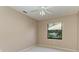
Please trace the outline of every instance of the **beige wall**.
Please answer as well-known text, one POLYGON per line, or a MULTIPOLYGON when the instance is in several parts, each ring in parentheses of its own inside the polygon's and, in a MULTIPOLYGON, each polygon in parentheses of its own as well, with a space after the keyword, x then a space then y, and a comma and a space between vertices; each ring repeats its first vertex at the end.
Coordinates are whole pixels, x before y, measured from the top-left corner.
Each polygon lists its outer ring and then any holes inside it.
POLYGON ((38 29, 39 32, 38 35, 38 45, 42 46, 51 47, 56 47, 63 48, 71 50, 76 50, 77 48, 77 15, 68 15, 70 16, 65 16, 61 17, 48 20, 40 21, 38 24, 39 31, 38 29), (63 30, 62 34, 63 32, 63 36, 62 40, 56 40, 52 39, 51 41, 51 39, 47 39, 47 24, 50 23, 55 23, 56 22, 62 22, 63 26, 63 30))
POLYGON ((78 52, 79 50, 79 11, 77 14, 77 20, 78 18, 77 22, 78 26, 77 24, 77 30, 78 28, 77 33, 77 40, 78 38, 77 42, 78 52))
POLYGON ((35 44, 36 42, 36 37, 37 35, 36 32, 37 34, 36 30, 36 26, 37 24, 35 20, 33 20, 30 18, 12 9, 8 7, 0 7, 0 51, 17 51, 28 47, 35 44))

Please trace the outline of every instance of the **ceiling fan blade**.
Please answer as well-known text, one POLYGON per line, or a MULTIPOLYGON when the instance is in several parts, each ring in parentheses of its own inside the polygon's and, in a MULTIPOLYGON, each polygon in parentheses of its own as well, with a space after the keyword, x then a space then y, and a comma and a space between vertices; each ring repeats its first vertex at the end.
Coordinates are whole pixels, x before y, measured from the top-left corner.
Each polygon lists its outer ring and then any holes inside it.
POLYGON ((36 9, 36 10, 29 11, 32 12, 38 12, 39 10, 40 9, 36 9))
POLYGON ((54 7, 55 6, 46 6, 46 9, 50 9, 54 7))
POLYGON ((45 12, 49 14, 52 14, 52 12, 47 10, 46 8, 45 11, 45 12))

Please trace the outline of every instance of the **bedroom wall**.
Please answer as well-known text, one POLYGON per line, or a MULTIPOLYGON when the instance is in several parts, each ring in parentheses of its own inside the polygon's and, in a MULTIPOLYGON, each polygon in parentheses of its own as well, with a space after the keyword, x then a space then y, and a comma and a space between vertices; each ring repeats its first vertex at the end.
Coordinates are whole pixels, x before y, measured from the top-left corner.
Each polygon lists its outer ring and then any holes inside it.
POLYGON ((70 50, 74 51, 77 50, 77 15, 75 14, 73 15, 65 16, 52 19, 48 20, 40 21, 38 24, 38 29, 39 27, 38 33, 39 31, 38 36, 38 45, 41 46, 42 46, 46 47, 44 46, 49 47, 59 48, 63 49, 70 50), (62 40, 58 40, 54 39, 56 40, 52 39, 47 39, 47 24, 50 23, 55 23, 56 22, 62 22, 63 26, 63 30, 62 33, 63 35, 62 40))
POLYGON ((38 22, 34 20, 16 11, 8 7, 0 7, 0 51, 20 51, 18 50, 24 49, 35 44, 36 42, 37 34, 36 30, 37 32, 37 23, 35 22, 38 22))
POLYGON ((77 35, 77 40, 78 38, 77 42, 78 52, 79 50, 79 11, 77 14, 77 20, 78 18, 77 23, 77 30, 78 28, 77 35))

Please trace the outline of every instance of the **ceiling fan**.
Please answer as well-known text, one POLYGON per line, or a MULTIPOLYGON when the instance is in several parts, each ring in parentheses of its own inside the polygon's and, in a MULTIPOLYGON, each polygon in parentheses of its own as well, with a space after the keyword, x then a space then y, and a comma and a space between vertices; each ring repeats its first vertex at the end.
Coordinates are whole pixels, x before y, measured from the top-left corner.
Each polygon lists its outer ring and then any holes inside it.
MULTIPOLYGON (((30 13, 39 12, 39 15, 44 16, 47 14, 52 14, 52 13, 49 9, 52 7, 44 6, 39 6, 38 8, 29 12, 30 13)), ((23 12, 25 13, 29 13, 28 12, 24 10, 23 12)))

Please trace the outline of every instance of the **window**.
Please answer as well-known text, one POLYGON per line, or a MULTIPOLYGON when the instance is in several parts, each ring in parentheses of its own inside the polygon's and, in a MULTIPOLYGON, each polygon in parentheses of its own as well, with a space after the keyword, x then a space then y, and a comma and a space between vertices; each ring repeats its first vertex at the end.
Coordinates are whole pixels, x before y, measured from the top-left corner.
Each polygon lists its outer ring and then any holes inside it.
POLYGON ((58 23, 48 24, 48 39, 55 39, 62 40, 62 23, 60 22, 58 23))

